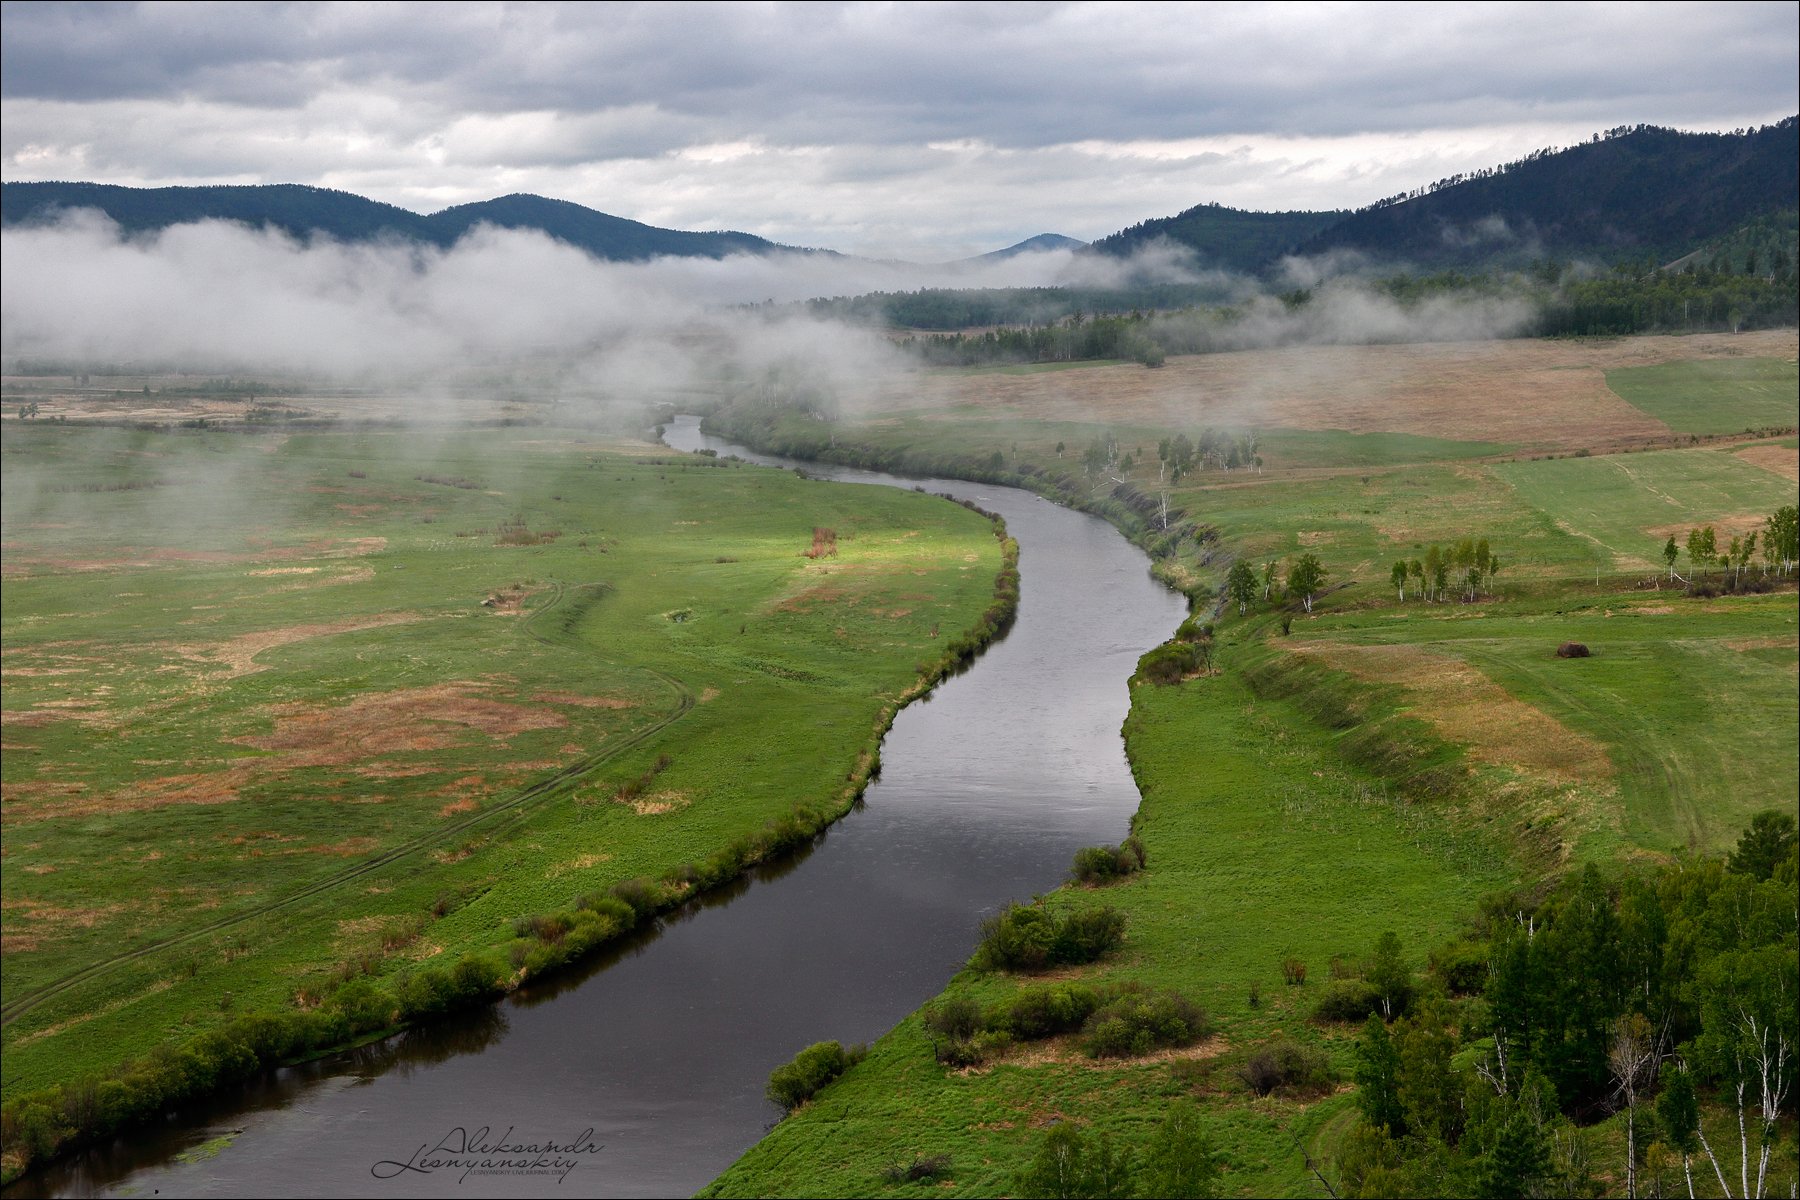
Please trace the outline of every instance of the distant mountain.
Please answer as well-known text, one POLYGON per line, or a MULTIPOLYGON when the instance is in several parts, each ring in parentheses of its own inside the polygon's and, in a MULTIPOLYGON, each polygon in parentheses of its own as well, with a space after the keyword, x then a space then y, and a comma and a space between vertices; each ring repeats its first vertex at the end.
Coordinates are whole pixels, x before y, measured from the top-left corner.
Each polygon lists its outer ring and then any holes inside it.
POLYGON ((599 258, 620 261, 634 261, 663 256, 721 258, 735 254, 760 254, 797 249, 742 232, 693 232, 664 229, 600 212, 574 203, 527 194, 514 194, 491 200, 452 207, 425 218, 446 242, 453 242, 476 225, 484 223, 510 229, 536 230, 585 250, 599 258))
POLYGON ((1606 261, 1643 257, 1666 261, 1724 236, 1762 216, 1795 207, 1800 191, 1800 123, 1793 118, 1742 134, 1691 133, 1646 126, 1616 129, 1587 143, 1559 151, 1546 151, 1472 176, 1452 178, 1351 214, 1308 239, 1298 249, 1305 255, 1346 249, 1429 267, 1465 267, 1557 257, 1591 257, 1606 261))
POLYGON ((320 235, 351 243, 390 237, 449 247, 477 224, 535 230, 606 260, 635 261, 661 256, 721 258, 733 254, 763 254, 796 249, 740 232, 692 232, 663 229, 562 201, 521 194, 450 208, 428 216, 340 191, 299 185, 138 188, 86 183, 6 183, 0 187, 0 222, 11 226, 48 218, 58 210, 88 208, 101 210, 128 233, 140 233, 210 218, 278 229, 302 241, 320 235))
POLYGON ((1230 208, 1215 204, 1202 204, 1171 217, 1148 220, 1091 243, 1091 251, 1123 258, 1161 239, 1192 249, 1204 267, 1240 272, 1257 272, 1347 215, 1336 211, 1254 212, 1230 208))
POLYGON ((959 261, 966 264, 988 263, 1006 260, 1022 254, 1064 250, 1075 251, 1084 248, 1088 243, 1059 234, 1046 233, 1034 236, 1002 249, 975 256, 959 261))

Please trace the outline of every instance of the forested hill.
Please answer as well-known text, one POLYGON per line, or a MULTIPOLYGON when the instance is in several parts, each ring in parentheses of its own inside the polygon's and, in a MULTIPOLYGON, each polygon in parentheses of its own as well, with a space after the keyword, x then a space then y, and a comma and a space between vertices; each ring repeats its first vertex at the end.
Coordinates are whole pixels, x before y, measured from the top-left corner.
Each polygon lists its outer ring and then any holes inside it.
POLYGON ((1411 194, 1392 198, 1355 213, 1316 234, 1298 248, 1306 255, 1350 248, 1387 261, 1404 261, 1426 267, 1467 267, 1559 257, 1595 257, 1607 262, 1641 257, 1667 261, 1767 214, 1796 206, 1800 165, 1800 124, 1793 118, 1745 133, 1689 133, 1647 126, 1617 129, 1584 144, 1556 152, 1547 151, 1468 177, 1453 177, 1411 194))
POLYGON ((536 230, 607 260, 634 261, 663 255, 718 258, 739 253, 759 254, 791 249, 752 235, 734 232, 691 232, 663 229, 566 202, 518 194, 423 215, 345 192, 300 185, 134 188, 104 184, 7 182, 0 189, 0 219, 8 226, 44 219, 59 209, 91 208, 102 211, 128 233, 139 233, 211 218, 275 228, 304 241, 318 234, 349 243, 389 237, 448 247, 477 223, 536 230))
POLYGON ((1202 204, 1171 217, 1150 219, 1094 242, 1090 249, 1099 253, 1125 257, 1163 238, 1194 250, 1202 266, 1244 273, 1259 271, 1347 215, 1337 211, 1252 212, 1210 204, 1202 204))

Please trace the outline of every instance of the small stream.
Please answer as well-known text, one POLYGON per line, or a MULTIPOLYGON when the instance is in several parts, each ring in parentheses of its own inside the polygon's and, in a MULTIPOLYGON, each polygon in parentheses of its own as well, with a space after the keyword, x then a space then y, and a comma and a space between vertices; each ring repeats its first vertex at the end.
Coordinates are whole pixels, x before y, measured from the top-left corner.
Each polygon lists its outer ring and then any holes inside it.
POLYGON ((15 1184, 4 1197, 169 1194, 202 1196, 691 1195, 729 1165, 781 1115, 762 1093, 769 1072, 812 1041, 871 1042, 939 990, 973 950, 980 921, 1006 903, 1056 887, 1077 847, 1122 839, 1138 800, 1119 737, 1136 657, 1171 634, 1185 612, 1182 600, 1150 579, 1146 557, 1105 523, 1018 489, 797 463, 761 456, 701 434, 696 417, 678 417, 664 435, 676 450, 710 449, 832 480, 941 491, 1002 515, 1021 546, 1021 602, 1015 627, 966 671, 900 713, 882 748, 883 772, 860 806, 804 853, 713 894, 579 969, 480 1011, 271 1076, 15 1184), (539 1164, 483 1174, 426 1160, 465 1158, 539 1164), (488 1152, 457 1155, 471 1141, 488 1152))

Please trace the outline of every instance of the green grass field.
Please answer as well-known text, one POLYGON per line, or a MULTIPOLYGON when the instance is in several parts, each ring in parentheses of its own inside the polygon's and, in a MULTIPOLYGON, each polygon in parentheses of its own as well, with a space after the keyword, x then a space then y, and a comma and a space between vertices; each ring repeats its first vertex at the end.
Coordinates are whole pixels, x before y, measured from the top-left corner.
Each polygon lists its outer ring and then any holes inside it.
POLYGON ((1751 430, 1794 426, 1800 419, 1796 406, 1800 388, 1800 375, 1795 362, 1772 359, 1715 359, 1616 369, 1606 373, 1607 386, 1627 402, 1679 432, 1699 434, 1731 434, 1751 430))
POLYGON ((1732 534, 1760 528, 1765 517, 1783 504, 1794 503, 1793 482, 1735 457, 1729 450, 1708 448, 1497 464, 1494 473, 1514 490, 1519 500, 1610 558, 1610 567, 1622 570, 1656 569, 1661 550, 1671 533, 1683 549, 1688 529, 1712 523, 1724 534, 1720 549, 1732 534))
POLYGON ((347 971, 379 976, 510 940, 513 916, 568 907, 576 894, 699 859, 802 803, 835 801, 883 713, 989 604, 1000 555, 988 521, 953 504, 903 491, 847 487, 535 430, 418 435, 157 433, 24 428, 5 425, 4 1049, 7 1096, 112 1065, 241 1013, 305 1002, 347 971), (640 796, 614 798, 665 754, 670 760, 640 796), (807 558, 817 526, 836 531, 836 554, 807 558))

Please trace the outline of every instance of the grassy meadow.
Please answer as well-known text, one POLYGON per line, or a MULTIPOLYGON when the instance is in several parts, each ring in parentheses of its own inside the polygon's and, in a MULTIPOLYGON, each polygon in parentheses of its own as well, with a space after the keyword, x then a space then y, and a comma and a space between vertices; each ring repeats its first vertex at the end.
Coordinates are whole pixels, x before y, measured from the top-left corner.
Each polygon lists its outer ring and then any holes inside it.
POLYGON ((6 1097, 98 1072, 246 1013, 311 1007, 347 979, 383 979, 512 941, 515 917, 570 907, 574 896, 699 860, 806 803, 838 804, 886 716, 991 602, 1002 553, 987 519, 935 497, 806 481, 794 475, 545 430, 278 433, 45 428, 4 424, 4 1044, 6 1097))
MULTIPOLYGON (((1328 584, 1311 615, 1259 602, 1244 617, 1222 599, 1204 604, 1217 629, 1214 668, 1174 686, 1137 685, 1124 737, 1144 795, 1136 829, 1147 847, 1147 868, 1102 890, 1070 884, 1046 899, 1054 908, 1114 904, 1128 915, 1125 948, 1102 963, 1034 977, 965 969, 945 993, 991 1003, 1031 983, 1133 981, 1179 989, 1209 1012, 1216 1031, 1196 1046, 1123 1061, 1090 1059, 1067 1037, 1020 1045, 973 1069, 941 1066, 918 1014, 877 1042, 868 1058, 779 1125, 707 1191, 710 1195, 1012 1195, 1047 1126, 1062 1119, 1109 1135, 1128 1152, 1148 1147, 1171 1098, 1192 1097, 1225 1161, 1221 1195, 1318 1195, 1307 1161, 1326 1162, 1352 1121, 1350 1026, 1312 1016, 1336 963, 1356 963, 1385 931, 1397 932, 1413 967, 1460 933, 1484 894, 1537 887, 1587 862, 1622 868, 1729 850, 1750 815, 1800 795, 1797 604, 1791 583, 1767 594, 1693 597, 1669 578, 1658 554, 1669 535, 1710 523, 1725 544, 1795 497, 1793 437, 1698 439, 1697 434, 1794 425, 1793 358, 1683 362, 1675 338, 1651 346, 1606 343, 1608 361, 1657 354, 1676 360, 1616 371, 1618 428, 1544 409, 1547 429, 1570 428, 1569 441, 1502 444, 1479 436, 1490 416, 1443 422, 1434 437, 1379 426, 1258 429, 1264 469, 1200 470, 1167 489, 1170 506, 1214 535, 1160 544, 1155 518, 1113 507, 1108 514, 1146 543, 1173 551, 1160 572, 1215 597, 1231 564, 1319 556, 1328 584), (1463 539, 1487 538, 1502 567, 1472 602, 1401 599, 1388 581, 1390 564, 1463 539), (1285 1037, 1325 1052, 1338 1083, 1302 1096, 1256 1096, 1238 1075, 1249 1056, 1285 1037), (899 1169, 940 1155, 948 1162, 936 1179, 894 1182, 899 1169), (1556 658, 1563 641, 1586 643, 1591 658, 1556 658), (1286 959, 1306 964, 1306 983, 1284 981, 1286 959), (1763 406, 1769 380, 1786 409, 1763 406)), ((840 424, 841 453, 990 472, 1074 500, 1106 498, 1121 483, 1157 492, 1156 443, 1193 425, 1044 421, 975 404, 840 424), (1110 438, 1121 456, 1097 476, 1083 472, 1082 451, 1110 438)), ((1603 1181, 1622 1152, 1623 1132, 1608 1121, 1588 1135, 1603 1181)))

